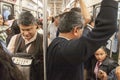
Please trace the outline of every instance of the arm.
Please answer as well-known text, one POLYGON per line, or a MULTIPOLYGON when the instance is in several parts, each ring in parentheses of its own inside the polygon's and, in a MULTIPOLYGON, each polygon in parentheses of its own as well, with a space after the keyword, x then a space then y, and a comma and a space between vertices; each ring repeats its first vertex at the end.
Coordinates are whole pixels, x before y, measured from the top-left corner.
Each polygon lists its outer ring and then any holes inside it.
POLYGON ((83 0, 79 0, 80 8, 81 8, 81 12, 85 21, 84 24, 84 26, 88 23, 90 22, 91 18, 89 11, 85 4, 83 0))
POLYGON ((96 20, 95 24, 95 28, 88 34, 89 35, 85 37, 83 36, 80 38, 75 40, 71 40, 67 43, 66 43, 64 47, 62 47, 61 51, 63 51, 62 54, 65 57, 72 63, 81 63, 81 62, 86 60, 87 59, 92 55, 93 55, 96 50, 101 46, 105 44, 107 41, 113 34, 116 30, 117 26, 117 15, 118 7, 118 3, 112 0, 103 0, 101 4, 101 7, 100 12, 97 17, 96 20))
POLYGON ((74 3, 74 7, 77 7, 77 0, 75 0, 74 3))
POLYGON ((98 78, 101 80, 107 80, 107 73, 101 70, 99 70, 98 74, 98 78))
POLYGON ((120 80, 120 67, 119 65, 116 69, 115 73, 117 77, 117 80, 120 80))
POLYGON ((98 77, 103 80, 119 80, 120 78, 119 73, 115 73, 120 70, 118 68, 120 67, 115 68, 117 69, 113 69, 107 76, 107 73, 101 70, 99 70, 98 77))

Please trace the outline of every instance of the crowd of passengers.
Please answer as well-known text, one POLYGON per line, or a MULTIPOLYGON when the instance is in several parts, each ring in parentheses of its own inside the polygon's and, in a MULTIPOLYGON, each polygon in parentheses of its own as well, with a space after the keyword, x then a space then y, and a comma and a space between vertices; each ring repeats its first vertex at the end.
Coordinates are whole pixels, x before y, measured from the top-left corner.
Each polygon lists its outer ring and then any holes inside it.
MULTIPOLYGON (((86 6, 86 3, 82 0, 75 0, 74 8, 71 8, 71 9, 60 14, 56 16, 48 18, 48 22, 47 26, 48 30, 48 33, 46 37, 48 41, 46 55, 42 54, 44 53, 43 48, 44 47, 43 42, 43 20, 41 19, 36 19, 30 11, 22 12, 21 15, 20 13, 17 20, 12 13, 8 16, 8 20, 4 20, 4 18, 1 13, 0 15, 0 80, 44 80, 46 76, 46 80, 120 80, 120 67, 117 61, 110 57, 110 51, 107 47, 106 49, 107 42, 113 35, 117 31, 117 18, 118 6, 118 2, 114 0, 102 0, 101 2, 101 6, 100 11, 97 16, 96 18, 91 15, 90 15, 89 11, 86 6), (80 3, 80 6, 76 5, 80 3), (44 69, 46 69, 46 72, 44 72, 44 69), (44 66, 44 61, 45 63, 46 66, 44 66)), ((118 31, 118 41, 120 44, 120 35, 118 31)))

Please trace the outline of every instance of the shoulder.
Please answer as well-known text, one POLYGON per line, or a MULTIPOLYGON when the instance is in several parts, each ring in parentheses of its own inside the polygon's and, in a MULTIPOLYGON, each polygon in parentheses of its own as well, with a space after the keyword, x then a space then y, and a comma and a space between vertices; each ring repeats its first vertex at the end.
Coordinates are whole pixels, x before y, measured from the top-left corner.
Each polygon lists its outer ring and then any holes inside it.
POLYGON ((20 38, 21 34, 17 34, 13 36, 12 37, 10 41, 14 42, 13 43, 20 38))
POLYGON ((105 61, 104 60, 105 63, 103 64, 115 65, 113 66, 117 65, 116 66, 118 65, 117 61, 116 61, 111 58, 107 57, 105 61))
POLYGON ((10 41, 16 40, 17 36, 18 35, 13 35, 15 36, 12 36, 10 41))
POLYGON ((43 38, 43 34, 37 33, 38 37, 43 38))

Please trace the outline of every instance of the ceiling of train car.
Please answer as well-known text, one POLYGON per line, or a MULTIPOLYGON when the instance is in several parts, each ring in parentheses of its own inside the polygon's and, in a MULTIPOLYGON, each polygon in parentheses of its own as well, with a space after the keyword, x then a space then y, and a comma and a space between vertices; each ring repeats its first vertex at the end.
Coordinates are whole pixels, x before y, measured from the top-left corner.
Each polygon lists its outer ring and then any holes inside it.
POLYGON ((51 14, 59 14, 61 11, 63 6, 62 3, 63 5, 63 0, 48 0, 48 6, 51 12, 51 14))
MULTIPOLYGON (((48 7, 50 10, 52 15, 55 15, 61 13, 61 11, 65 9, 65 7, 68 3, 73 1, 74 2, 76 0, 48 0, 48 7)), ((100 0, 84 0, 86 4, 87 7, 89 7, 102 1, 100 0)))

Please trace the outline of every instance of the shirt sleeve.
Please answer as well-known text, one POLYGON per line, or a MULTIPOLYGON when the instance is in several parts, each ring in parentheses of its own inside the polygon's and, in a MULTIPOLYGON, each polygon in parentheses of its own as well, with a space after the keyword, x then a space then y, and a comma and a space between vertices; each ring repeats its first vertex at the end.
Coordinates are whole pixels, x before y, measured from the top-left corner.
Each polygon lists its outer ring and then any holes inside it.
POLYGON ((15 42, 17 35, 14 35, 11 39, 7 47, 7 48, 10 52, 12 55, 14 52, 15 46, 15 42))

